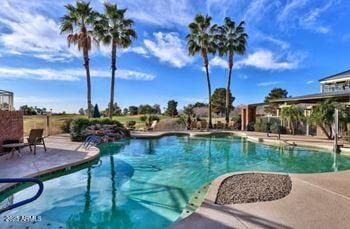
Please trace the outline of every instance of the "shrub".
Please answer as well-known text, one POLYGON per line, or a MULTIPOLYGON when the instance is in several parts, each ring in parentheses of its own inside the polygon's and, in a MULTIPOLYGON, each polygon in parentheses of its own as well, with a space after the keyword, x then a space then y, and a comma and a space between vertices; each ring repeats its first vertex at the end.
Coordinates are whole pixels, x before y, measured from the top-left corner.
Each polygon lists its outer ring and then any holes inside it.
POLYGON ((73 120, 74 119, 66 119, 68 120, 64 120, 63 125, 62 123, 61 129, 63 132, 64 133, 69 133, 70 131, 70 125, 73 120))
POLYGON ((90 124, 90 123, 89 119, 85 118, 77 118, 79 119, 74 119, 70 124, 70 132, 71 140, 74 141, 83 141, 85 136, 84 135, 84 131, 90 124))
POLYGON ((93 119, 81 118, 76 118, 78 119, 73 119, 70 124, 70 133, 72 141, 83 141, 85 137, 85 130, 88 126, 93 125, 99 124, 102 125, 116 125, 119 127, 124 127, 121 123, 116 120, 111 119, 107 118, 97 118, 93 119))
POLYGON ((256 123, 252 122, 249 122, 247 125, 247 131, 254 131, 255 129, 254 128, 254 124, 256 123))
POLYGON ((127 127, 131 129, 134 129, 136 124, 136 121, 132 120, 129 120, 126 124, 127 127))
POLYGON ((280 134, 286 134, 287 132, 287 131, 286 127, 276 124, 277 125, 272 125, 271 128, 271 133, 278 134, 280 131, 280 134))
POLYGON ((146 126, 148 127, 152 125, 152 122, 156 120, 157 121, 159 121, 160 120, 158 116, 156 115, 149 115, 147 116, 145 115, 140 117, 140 121, 145 122, 146 126))
POLYGON ((240 115, 232 117, 231 121, 233 122, 233 129, 236 130, 241 130, 241 116, 240 115))

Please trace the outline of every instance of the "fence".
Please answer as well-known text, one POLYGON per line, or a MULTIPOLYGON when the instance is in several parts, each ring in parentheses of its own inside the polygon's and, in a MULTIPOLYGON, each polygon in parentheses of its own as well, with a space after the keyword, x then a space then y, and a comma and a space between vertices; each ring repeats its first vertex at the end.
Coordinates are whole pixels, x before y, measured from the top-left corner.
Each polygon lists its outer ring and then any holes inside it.
POLYGON ((39 128, 44 129, 45 136, 60 134, 64 132, 62 128, 62 127, 67 120, 72 119, 78 117, 77 115, 33 115, 31 116, 24 116, 24 136, 28 136, 31 129, 34 129, 39 128))

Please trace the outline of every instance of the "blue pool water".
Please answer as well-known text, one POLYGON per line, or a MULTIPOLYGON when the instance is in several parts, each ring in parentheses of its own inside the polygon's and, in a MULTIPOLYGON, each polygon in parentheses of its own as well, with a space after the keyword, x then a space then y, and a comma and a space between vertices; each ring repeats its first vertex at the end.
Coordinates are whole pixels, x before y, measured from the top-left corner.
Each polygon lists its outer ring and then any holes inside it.
MULTIPOLYGON (((335 158, 332 153, 300 148, 278 148, 249 142, 239 137, 227 136, 198 137, 178 136, 167 136, 157 139, 131 139, 100 146, 102 155, 98 164, 67 175, 46 181, 44 192, 40 198, 32 203, 6 213, 2 215, 28 215, 41 216, 42 222, 30 223, 0 223, 0 227, 23 227, 28 225, 35 228, 51 227, 60 228, 163 228, 168 226, 178 218, 193 194, 204 185, 220 175, 228 172, 253 170, 298 173, 330 172, 336 170, 350 169, 350 157, 339 155, 335 158)), ((16 193, 9 198, 15 202, 30 196, 38 187, 32 186, 16 193)))

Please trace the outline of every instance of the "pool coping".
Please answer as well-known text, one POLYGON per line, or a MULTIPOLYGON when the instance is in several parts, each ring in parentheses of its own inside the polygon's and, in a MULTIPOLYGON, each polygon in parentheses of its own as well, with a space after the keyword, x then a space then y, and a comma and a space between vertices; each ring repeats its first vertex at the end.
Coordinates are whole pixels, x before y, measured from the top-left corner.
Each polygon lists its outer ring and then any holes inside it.
MULTIPOLYGON (((158 138, 171 135, 186 135, 192 137, 204 136, 208 136, 218 134, 231 134, 237 136, 242 137, 251 142, 255 143, 259 143, 271 146, 275 146, 279 147, 284 146, 295 147, 299 147, 316 150, 314 149, 325 150, 331 153, 333 152, 333 146, 327 146, 319 144, 319 145, 304 143, 288 143, 287 141, 275 139, 269 139, 261 137, 257 137, 249 135, 249 132, 242 131, 222 130, 214 130, 210 131, 161 131, 145 132, 141 132, 137 131, 131 132, 131 138, 141 139, 154 138, 158 138)), ((341 147, 340 152, 345 155, 350 156, 350 148, 341 147)))

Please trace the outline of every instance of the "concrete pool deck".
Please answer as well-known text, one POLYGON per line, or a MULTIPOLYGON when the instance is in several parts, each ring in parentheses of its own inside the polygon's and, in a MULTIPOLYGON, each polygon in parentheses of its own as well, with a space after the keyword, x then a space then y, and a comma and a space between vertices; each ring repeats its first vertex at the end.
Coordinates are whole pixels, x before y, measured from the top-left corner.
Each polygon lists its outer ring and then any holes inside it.
POLYGON ((187 228, 347 228, 350 223, 350 171, 341 171, 343 172, 308 174, 290 174, 292 181, 292 189, 291 193, 282 199, 264 202, 224 205, 219 205, 215 204, 216 197, 221 183, 224 179, 232 175, 242 173, 232 173, 221 176, 213 181, 209 188, 204 201, 198 209, 192 214, 186 218, 174 224, 172 228, 178 229, 187 228))
MULTIPOLYGON (((29 151, 29 147, 21 150, 22 158, 15 154, 13 158, 9 158, 9 154, 1 157, 0 162, 0 178, 14 178, 35 177, 60 170, 64 169, 68 169, 71 167, 86 163, 95 159, 99 156, 99 149, 92 147, 87 150, 82 147, 82 143, 71 141, 69 135, 63 134, 47 137, 45 140, 47 151, 44 151, 43 147, 38 146, 36 155, 29 151)), ((15 184, 0 184, 0 192, 10 187, 15 184)))

